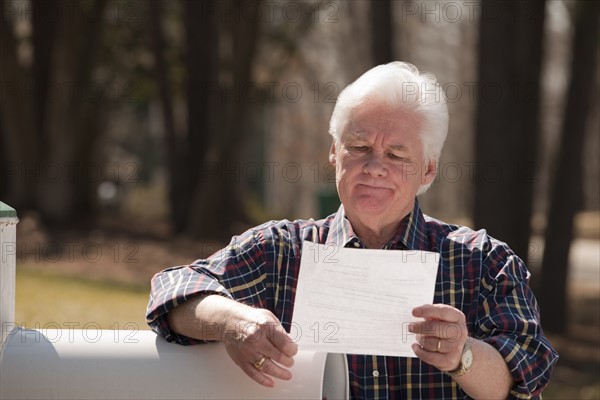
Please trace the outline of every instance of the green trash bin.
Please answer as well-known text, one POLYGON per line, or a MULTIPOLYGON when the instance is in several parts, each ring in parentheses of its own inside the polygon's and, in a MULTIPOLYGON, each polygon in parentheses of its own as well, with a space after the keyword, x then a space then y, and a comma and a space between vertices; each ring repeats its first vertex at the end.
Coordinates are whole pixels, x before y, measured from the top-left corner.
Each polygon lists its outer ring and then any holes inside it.
POLYGON ((318 192, 318 210, 320 218, 324 218, 331 214, 335 213, 338 209, 341 203, 338 196, 336 189, 328 189, 326 190, 322 190, 318 192))

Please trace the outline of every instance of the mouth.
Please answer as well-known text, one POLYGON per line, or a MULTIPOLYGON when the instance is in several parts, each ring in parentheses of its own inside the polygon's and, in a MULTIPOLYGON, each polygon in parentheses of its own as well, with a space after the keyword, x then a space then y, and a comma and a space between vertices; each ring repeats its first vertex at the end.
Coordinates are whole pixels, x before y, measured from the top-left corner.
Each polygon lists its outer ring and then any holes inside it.
POLYGON ((357 187, 368 190, 391 190, 391 188, 382 186, 373 185, 362 183, 358 184, 357 183, 357 187))

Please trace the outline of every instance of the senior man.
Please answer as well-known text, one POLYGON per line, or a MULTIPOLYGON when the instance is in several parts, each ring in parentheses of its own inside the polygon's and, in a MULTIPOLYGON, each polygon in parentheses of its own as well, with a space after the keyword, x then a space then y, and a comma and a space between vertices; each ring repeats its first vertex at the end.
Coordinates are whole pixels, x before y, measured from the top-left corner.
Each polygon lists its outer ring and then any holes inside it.
POLYGON ((206 259, 198 260, 191 265, 170 268, 153 277, 147 320, 153 329, 168 340, 184 344, 223 340, 230 358, 259 385, 274 386, 274 379, 292 379, 289 368, 298 349, 288 334, 293 320, 294 298, 304 240, 353 248, 423 250, 440 253, 440 259, 433 304, 416 307, 412 313, 423 320, 410 326, 419 343, 412 346, 417 358, 347 354, 351 397, 359 399, 416 398, 444 399, 457 398, 533 398, 539 395, 547 383, 557 355, 543 334, 536 301, 528 285, 529 273, 524 264, 507 245, 488 236, 485 231, 447 224, 423 214, 415 197, 426 190, 436 177, 438 161, 448 129, 448 112, 440 87, 432 75, 422 74, 411 64, 393 62, 369 70, 341 92, 330 122, 330 134, 334 137, 328 159, 335 168, 338 194, 342 204, 336 213, 322 220, 270 221, 233 238, 229 246, 206 259))

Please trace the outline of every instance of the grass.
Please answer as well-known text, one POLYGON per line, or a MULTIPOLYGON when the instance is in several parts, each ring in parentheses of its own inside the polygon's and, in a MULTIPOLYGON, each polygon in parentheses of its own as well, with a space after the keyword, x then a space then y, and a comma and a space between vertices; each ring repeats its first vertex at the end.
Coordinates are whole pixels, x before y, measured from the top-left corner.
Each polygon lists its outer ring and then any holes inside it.
POLYGON ((145 320, 145 311, 148 300, 149 288, 105 281, 97 281, 27 268, 27 266, 18 265, 16 277, 16 299, 15 322, 21 326, 37 329, 86 329, 148 329, 145 320))

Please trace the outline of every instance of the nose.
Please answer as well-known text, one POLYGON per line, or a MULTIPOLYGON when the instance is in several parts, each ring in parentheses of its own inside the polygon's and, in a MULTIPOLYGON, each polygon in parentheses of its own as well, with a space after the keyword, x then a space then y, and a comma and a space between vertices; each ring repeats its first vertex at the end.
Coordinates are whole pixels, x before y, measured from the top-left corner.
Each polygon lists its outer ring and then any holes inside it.
POLYGON ((364 163, 363 168, 363 172, 372 176, 377 177, 383 177, 387 176, 388 171, 386 166, 381 157, 375 153, 371 153, 364 163))

